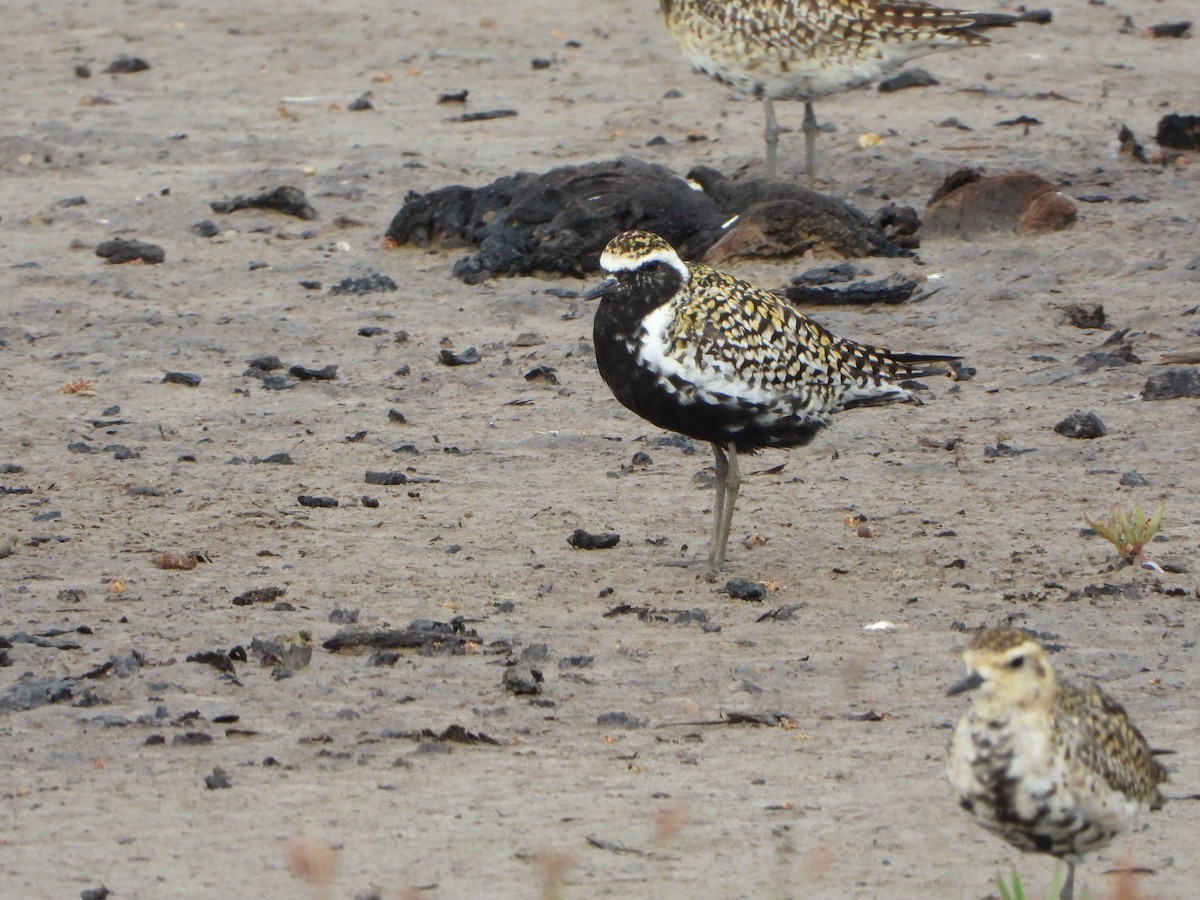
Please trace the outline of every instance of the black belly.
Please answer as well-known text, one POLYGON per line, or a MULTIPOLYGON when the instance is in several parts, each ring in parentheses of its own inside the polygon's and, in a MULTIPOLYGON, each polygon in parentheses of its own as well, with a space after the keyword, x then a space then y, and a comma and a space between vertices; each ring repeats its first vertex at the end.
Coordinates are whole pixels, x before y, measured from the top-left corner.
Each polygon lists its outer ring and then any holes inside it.
POLYGON ((601 375, 619 401, 638 416, 662 428, 700 440, 733 446, 741 453, 753 453, 765 447, 792 447, 807 444, 824 426, 823 422, 789 417, 759 418, 764 407, 732 399, 721 403, 687 402, 658 374, 640 366, 623 337, 608 337, 597 333, 596 347, 597 363, 601 375))

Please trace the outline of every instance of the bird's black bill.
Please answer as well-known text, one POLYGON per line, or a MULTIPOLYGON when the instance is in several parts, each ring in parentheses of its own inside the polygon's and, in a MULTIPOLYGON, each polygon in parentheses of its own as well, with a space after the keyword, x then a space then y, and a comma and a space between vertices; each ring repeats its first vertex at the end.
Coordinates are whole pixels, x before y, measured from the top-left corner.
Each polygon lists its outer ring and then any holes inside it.
POLYGON ((983 683, 984 679, 978 672, 973 672, 950 687, 947 691, 947 696, 952 696, 975 689, 983 683))
POLYGON ((594 300, 613 290, 617 285, 617 279, 610 277, 604 280, 583 295, 583 300, 594 300))

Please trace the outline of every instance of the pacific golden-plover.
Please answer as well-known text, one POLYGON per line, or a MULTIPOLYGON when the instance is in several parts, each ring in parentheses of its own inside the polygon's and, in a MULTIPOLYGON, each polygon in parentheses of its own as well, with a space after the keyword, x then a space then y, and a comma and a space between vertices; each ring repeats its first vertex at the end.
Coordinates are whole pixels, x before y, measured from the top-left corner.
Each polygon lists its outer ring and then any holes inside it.
POLYGON ((957 359, 953 356, 895 353, 837 337, 772 293, 700 264, 685 264, 667 241, 652 233, 630 230, 610 240, 599 261, 609 277, 586 295, 600 300, 593 325, 598 370, 618 401, 654 425, 713 444, 717 478, 713 528, 708 561, 717 571, 723 567, 734 507, 741 482, 737 456, 764 448, 804 446, 839 410, 898 402, 920 402, 901 380, 945 372, 929 365, 957 359))
POLYGON ((981 32, 989 28, 1011 26, 1019 20, 1015 16, 942 8, 917 0, 658 0, 668 30, 692 66, 733 89, 764 101, 766 120, 766 176, 775 176, 779 128, 772 101, 795 100, 805 102, 806 172, 810 188, 815 178, 815 140, 818 129, 812 102, 827 96, 861 87, 885 77, 913 59, 944 50, 990 43, 981 32))
POLYGON ((1164 801, 1157 785, 1167 781, 1167 773, 1122 706, 1104 694, 1096 684, 1075 684, 1057 677, 1043 647, 1027 633, 1010 627, 980 630, 964 654, 969 674, 948 690, 950 695, 972 691, 972 707, 955 728, 948 747, 947 776, 962 805, 981 825, 1022 850, 1049 854, 1067 861, 1068 873, 1060 898, 1070 900, 1073 893, 1075 863, 1083 854, 1103 848, 1132 827, 1142 808, 1158 809, 1164 801))

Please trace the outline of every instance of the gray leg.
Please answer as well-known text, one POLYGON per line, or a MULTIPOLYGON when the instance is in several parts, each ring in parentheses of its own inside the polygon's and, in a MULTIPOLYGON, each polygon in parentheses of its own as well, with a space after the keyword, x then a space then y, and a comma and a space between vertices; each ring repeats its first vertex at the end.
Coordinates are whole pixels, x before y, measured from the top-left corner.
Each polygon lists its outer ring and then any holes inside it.
POLYGON ((775 179, 776 165, 777 147, 780 130, 775 115, 771 98, 764 98, 764 105, 766 120, 765 135, 766 151, 765 172, 767 179, 775 179))
POLYGON ((818 127, 812 102, 806 102, 802 130, 805 136, 806 144, 806 169, 807 185, 811 190, 815 187, 816 153, 816 139, 818 127))
POLYGON ((721 571, 724 565, 733 514, 741 482, 741 478, 736 449, 723 446, 713 443, 716 465, 717 483, 716 488, 717 494, 714 506, 714 529, 710 548, 709 561, 715 571, 721 571))
POLYGON ((1075 868, 1075 863, 1067 860, 1067 877, 1060 891, 1059 900, 1073 900, 1075 868))

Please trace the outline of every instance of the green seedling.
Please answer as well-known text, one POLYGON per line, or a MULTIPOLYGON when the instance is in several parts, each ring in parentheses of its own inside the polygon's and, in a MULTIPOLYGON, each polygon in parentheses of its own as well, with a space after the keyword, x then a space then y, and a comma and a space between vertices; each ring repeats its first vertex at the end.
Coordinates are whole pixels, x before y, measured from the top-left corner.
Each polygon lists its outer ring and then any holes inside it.
POLYGON ((1144 547, 1159 530, 1163 513, 1163 504, 1159 502, 1154 512, 1148 518, 1141 507, 1136 507, 1131 514, 1116 506, 1111 507, 1106 522, 1094 521, 1086 516, 1085 519, 1094 532, 1113 545, 1126 564, 1133 564, 1141 557, 1144 547))

